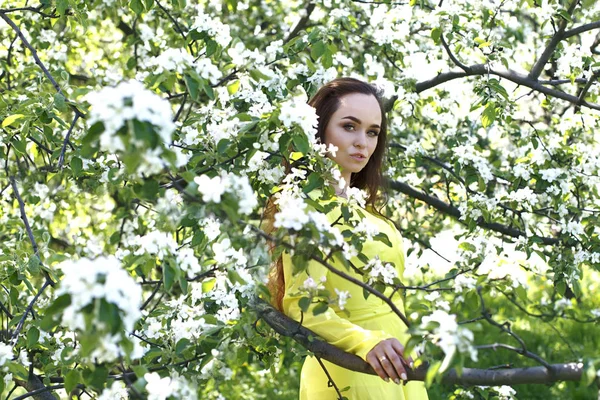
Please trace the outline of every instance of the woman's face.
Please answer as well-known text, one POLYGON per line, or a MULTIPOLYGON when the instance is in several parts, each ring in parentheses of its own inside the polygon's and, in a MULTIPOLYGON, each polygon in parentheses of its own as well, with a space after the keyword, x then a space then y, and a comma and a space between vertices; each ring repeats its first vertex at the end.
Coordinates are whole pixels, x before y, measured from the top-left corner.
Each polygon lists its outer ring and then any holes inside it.
POLYGON ((325 145, 334 144, 338 149, 335 157, 328 156, 340 166, 342 174, 349 185, 351 173, 358 173, 365 167, 376 148, 382 120, 381 110, 375 97, 367 94, 353 93, 341 97, 339 107, 332 115, 325 130, 325 145))

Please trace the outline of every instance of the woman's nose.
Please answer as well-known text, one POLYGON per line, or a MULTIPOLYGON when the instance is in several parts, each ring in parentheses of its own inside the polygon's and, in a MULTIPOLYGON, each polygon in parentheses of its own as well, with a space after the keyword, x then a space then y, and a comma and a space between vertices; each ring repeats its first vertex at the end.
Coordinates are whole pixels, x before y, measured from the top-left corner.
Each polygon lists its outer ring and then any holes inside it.
POLYGON ((354 143, 355 146, 360 148, 365 147, 366 147, 367 141, 367 136, 366 132, 360 131, 359 131, 354 143))

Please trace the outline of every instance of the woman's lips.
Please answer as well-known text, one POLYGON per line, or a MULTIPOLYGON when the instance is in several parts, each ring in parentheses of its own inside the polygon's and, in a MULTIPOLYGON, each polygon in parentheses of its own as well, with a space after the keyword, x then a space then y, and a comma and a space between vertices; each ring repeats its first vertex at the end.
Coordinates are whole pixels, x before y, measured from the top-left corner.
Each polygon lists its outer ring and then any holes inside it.
POLYGON ((365 156, 358 154, 351 154, 353 155, 349 155, 353 158, 358 161, 362 161, 361 162, 365 160, 366 158, 365 156))

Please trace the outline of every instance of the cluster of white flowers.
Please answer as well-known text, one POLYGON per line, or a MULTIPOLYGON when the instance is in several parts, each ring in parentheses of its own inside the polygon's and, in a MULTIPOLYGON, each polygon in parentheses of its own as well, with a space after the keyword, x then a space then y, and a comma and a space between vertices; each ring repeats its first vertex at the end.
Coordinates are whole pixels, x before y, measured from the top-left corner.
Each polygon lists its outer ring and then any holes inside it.
POLYGON ((125 147, 123 140, 116 132, 128 122, 134 119, 143 122, 148 122, 157 128, 157 132, 164 143, 170 143, 172 134, 175 129, 170 103, 144 87, 142 83, 135 81, 125 81, 114 87, 105 87, 98 91, 90 92, 84 99, 90 103, 91 109, 88 118, 88 126, 92 126, 97 122, 103 122, 104 130, 100 138, 100 149, 110 152, 123 151, 125 147))
POLYGON ((443 299, 439 291, 433 291, 424 296, 424 299, 433 303, 434 303, 435 308, 443 310, 447 312, 451 311, 450 310, 450 306, 449 302, 443 299))
POLYGON ((355 226, 354 231, 357 233, 364 233, 367 239, 368 240, 372 240, 373 236, 378 235, 376 234, 380 233, 378 227, 370 222, 369 222, 367 218, 364 218, 355 226))
POLYGON ((348 202, 351 204, 355 204, 359 206, 364 208, 366 204, 367 193, 366 191, 356 187, 348 187, 346 191, 348 202))
POLYGON ((12 346, 9 345, 4 343, 0 342, 0 366, 2 366, 7 363, 7 362, 12 360, 13 356, 12 350, 12 346))
POLYGON ((377 280, 383 280, 384 283, 389 284, 393 284, 393 280, 398 277, 398 272, 396 268, 390 263, 383 263, 377 256, 368 262, 363 268, 368 272, 369 279, 367 283, 370 284, 377 280))
POLYGON ((453 286, 456 293, 458 293, 462 292, 466 289, 471 289, 475 288, 477 281, 475 278, 467 276, 466 274, 462 274, 455 277, 453 286))
POLYGON ((314 278, 309 276, 303 283, 302 288, 303 289, 310 292, 314 292, 315 291, 324 289, 324 285, 323 285, 326 281, 326 277, 324 276, 321 277, 318 282, 313 279, 314 278))
POLYGON ((308 105, 302 97, 284 101, 281 105, 279 118, 285 127, 290 128, 294 124, 300 127, 307 135, 310 143, 314 143, 316 141, 316 137, 318 122, 318 117, 314 108, 308 105))
POLYGON ((473 346, 473 341, 474 337, 473 332, 466 328, 459 325, 456 320, 456 315, 452 315, 442 310, 435 310, 431 315, 422 317, 421 328, 427 330, 431 330, 429 335, 433 343, 440 347, 445 354, 445 357, 440 370, 445 371, 457 350, 463 354, 468 354, 473 361, 477 361, 477 351, 473 346))
POLYGON ((454 148, 454 155, 459 163, 463 165, 467 165, 472 164, 478 171, 481 177, 486 183, 493 179, 493 174, 489 163, 486 158, 478 154, 476 150, 472 144, 466 145, 460 145, 454 148))
MULTIPOLYGON (((232 63, 236 65, 243 65, 251 62, 253 66, 262 66, 265 62, 265 56, 261 52, 256 49, 252 51, 248 50, 242 42, 238 42, 233 46, 228 49, 227 53, 232 59, 232 63)), ((261 72, 268 71, 268 69, 260 68, 261 72)))
POLYGON ((145 388, 148 393, 147 400, 165 400, 171 397, 179 399, 197 399, 197 389, 182 376, 181 376, 176 372, 171 372, 171 376, 161 377, 156 371, 151 373, 146 373, 144 377, 146 384, 145 388))
POLYGON ((197 60, 194 66, 199 75, 204 79, 208 80, 212 85, 216 84, 222 75, 221 71, 218 66, 213 64, 210 58, 201 58, 197 60))
POLYGON ((174 71, 179 73, 183 73, 188 68, 194 64, 194 57, 181 48, 170 48, 165 50, 159 55, 148 60, 146 67, 153 70, 151 71, 155 74, 160 74, 166 71, 174 71))
POLYGON ((230 43, 232 39, 229 25, 224 24, 215 17, 204 13, 200 9, 195 21, 191 28, 200 32, 205 32, 214 39, 217 43, 223 47, 226 47, 230 43))
POLYGON ((345 310, 345 305, 347 302, 348 298, 352 297, 351 296, 349 292, 350 291, 342 291, 335 288, 335 292, 337 296, 337 300, 338 306, 341 310, 345 310))
POLYGON ((515 201, 522 205, 526 203, 534 207, 539 201, 538 197, 533 190, 528 187, 524 187, 515 191, 512 191, 505 196, 511 201, 515 201))
POLYGON ((279 211, 275 214, 274 227, 278 228, 283 227, 288 229, 301 230, 304 225, 309 222, 309 217, 306 211, 306 205, 302 197, 297 193, 291 190, 283 190, 277 195, 275 202, 277 204, 279 211))
MULTIPOLYGON (((124 136, 116 133, 125 126, 129 130, 133 129, 131 124, 134 120, 151 125, 162 141, 155 148, 151 148, 129 131, 129 142, 141 155, 141 161, 135 172, 138 175, 151 175, 160 172, 166 165, 162 157, 165 148, 171 145, 172 135, 175 130, 175 125, 172 121, 173 116, 170 103, 146 88, 139 81, 126 81, 119 84, 115 87, 105 87, 97 91, 88 93, 84 99, 90 103, 91 107, 88 119, 89 128, 100 121, 103 125, 104 129, 99 138, 100 149, 109 153, 132 151, 135 149, 126 149, 124 136)), ((187 163, 188 157, 178 148, 173 148, 171 151, 176 155, 175 166, 180 167, 187 163)))
MULTIPOLYGON (((516 392, 512 387, 505 385, 501 386, 495 386, 491 388, 491 389, 495 391, 498 396, 498 400, 512 400, 516 399, 515 394, 516 396, 516 392)), ((487 388, 484 386, 482 386, 482 388, 487 388)))
POLYGON ((494 252, 487 252, 484 260, 481 264, 478 270, 478 274, 487 275, 488 280, 496 280, 505 279, 510 282, 513 288, 520 286, 524 288, 528 288, 527 275, 523 268, 519 264, 519 262, 512 257, 510 257, 503 253, 499 255, 494 252))
POLYGON ((214 241, 220 234, 221 224, 218 220, 213 217, 207 217, 199 221, 199 224, 203 227, 203 231, 206 236, 210 242, 214 241))
POLYGON ((554 304, 554 310, 559 312, 564 310, 573 306, 573 304, 570 299, 564 298, 562 298, 557 300, 554 304))
POLYGON ((281 181, 285 174, 283 166, 277 166, 273 168, 270 168, 267 163, 266 160, 269 155, 268 153, 261 151, 257 151, 251 158, 248 162, 247 172, 250 173, 254 172, 257 173, 257 181, 264 183, 270 183, 275 184, 281 181))
POLYGON ((551 183, 558 179, 565 172, 563 169, 559 168, 550 168, 548 169, 540 169, 539 172, 544 180, 551 183))
POLYGON ((139 309, 142 297, 142 289, 128 273, 122 267, 120 262, 114 257, 99 257, 93 260, 85 258, 78 260, 67 260, 57 265, 57 269, 61 269, 64 275, 56 295, 69 294, 71 298, 71 304, 64 310, 62 322, 72 330, 80 329, 85 330, 84 314, 80 311, 96 299, 104 299, 118 307, 123 324, 128 331, 132 331, 135 324, 141 316, 139 309))
POLYGON ((138 247, 134 252, 135 255, 141 255, 146 253, 155 255, 159 260, 163 260, 167 256, 176 252, 178 246, 177 243, 171 235, 157 230, 153 230, 143 236, 137 236, 131 241, 130 245, 133 247, 138 247))
POLYGON ((220 307, 215 316, 218 320, 224 323, 228 323, 238 319, 241 314, 239 303, 237 299, 236 294, 239 288, 232 285, 225 273, 218 273, 216 276, 215 283, 212 289, 208 294, 210 298, 216 302, 220 307))
POLYGON ((191 248, 182 248, 178 250, 179 247, 172 235, 156 230, 154 230, 143 236, 136 236, 130 242, 130 247, 137 247, 134 251, 135 255, 149 254, 154 255, 161 261, 170 256, 174 256, 178 266, 182 271, 186 272, 189 277, 193 276, 201 271, 201 267, 196 256, 191 248))
POLYGON ((231 242, 229 238, 224 238, 222 241, 214 243, 212 247, 214 254, 215 261, 220 264, 223 265, 232 263, 236 265, 241 267, 246 265, 248 261, 242 249, 236 249, 231 246, 231 242))
MULTIPOLYGON (((87 327, 82 309, 101 298, 119 308, 119 316, 126 331, 132 331, 135 324, 141 316, 140 310, 142 295, 142 289, 124 269, 117 258, 111 257, 99 257, 93 260, 85 258, 65 261, 57 265, 64 275, 57 292, 58 296, 68 294, 71 299, 70 305, 63 311, 61 323, 73 331, 80 330, 85 331, 87 327)), ((112 361, 125 353, 120 345, 123 339, 122 333, 112 334, 108 333, 99 337, 99 341, 96 347, 88 357, 99 362, 112 361)), ((143 356, 144 352, 139 341, 134 339, 130 341, 133 343, 133 349, 129 356, 134 359, 143 356)), ((102 324, 98 325, 102 328, 102 324)))
POLYGON ((525 181, 529 181, 529 180, 531 176, 531 168, 526 164, 524 164, 520 163, 513 166, 512 171, 515 177, 519 177, 525 180, 525 181))
POLYGON ((582 224, 578 221, 572 220, 565 223, 563 222, 561 225, 561 227, 565 233, 567 233, 577 237, 584 234, 584 228, 582 224))
POLYGON ((246 215, 250 214, 258 205, 258 201, 255 193, 251 186, 247 176, 238 176, 234 174, 222 171, 220 175, 210 178, 206 175, 202 175, 194 178, 194 182, 198 185, 198 190, 202 195, 203 201, 208 202, 220 203, 221 197, 224 193, 230 193, 235 195, 238 200, 239 212, 246 215))
POLYGON ((111 386, 104 389, 98 398, 98 400, 128 400, 129 398, 128 392, 127 388, 123 382, 124 381, 114 381, 111 386))
POLYGON ((315 72, 308 79, 307 77, 307 82, 311 82, 316 86, 321 86, 325 83, 330 81, 336 78, 337 74, 336 68, 332 67, 326 69, 321 66, 319 66, 315 72))
POLYGON ((557 63, 557 75, 560 76, 567 77, 571 75, 575 69, 583 70, 585 57, 593 56, 587 47, 577 43, 572 43, 570 44, 565 44, 561 55, 557 63))

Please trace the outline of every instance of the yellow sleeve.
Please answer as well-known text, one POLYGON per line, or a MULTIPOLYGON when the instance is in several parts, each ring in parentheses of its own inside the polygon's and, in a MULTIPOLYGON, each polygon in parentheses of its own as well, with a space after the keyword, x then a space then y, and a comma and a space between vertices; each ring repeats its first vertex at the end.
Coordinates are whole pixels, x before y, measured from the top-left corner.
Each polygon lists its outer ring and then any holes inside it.
MULTIPOLYGON (((298 301, 306 294, 299 291, 309 276, 313 278, 315 282, 320 282, 321 277, 332 274, 328 269, 317 261, 310 260, 307 270, 292 276, 292 262, 289 253, 282 253, 286 285, 286 289, 283 301, 283 308, 286 315, 297 321, 302 320, 302 325, 316 333, 327 342, 347 352, 357 355, 366 361, 366 357, 370 350, 382 340, 393 337, 384 331, 378 330, 367 330, 338 315, 330 306, 326 312, 317 315, 313 315, 314 302, 303 315, 298 301)), ((331 295, 335 296, 334 289, 325 285, 331 291, 331 295)))

